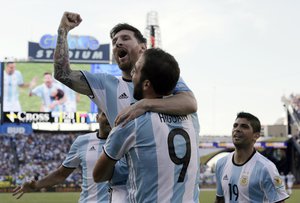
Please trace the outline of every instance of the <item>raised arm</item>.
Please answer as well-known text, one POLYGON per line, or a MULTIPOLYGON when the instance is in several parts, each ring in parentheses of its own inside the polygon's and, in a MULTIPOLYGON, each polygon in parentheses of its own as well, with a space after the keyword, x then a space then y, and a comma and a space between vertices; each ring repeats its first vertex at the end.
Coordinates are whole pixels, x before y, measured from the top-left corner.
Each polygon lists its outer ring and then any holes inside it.
POLYGON ((124 110, 116 117, 115 124, 118 125, 124 121, 123 126, 130 121, 148 111, 157 112, 173 115, 184 115, 196 112, 197 110, 197 102, 194 95, 191 91, 183 91, 178 93, 167 98, 161 99, 143 99, 137 102, 124 110))
POLYGON ((32 192, 42 188, 53 186, 60 183, 64 182, 67 177, 75 170, 73 169, 71 169, 60 166, 59 168, 51 173, 40 180, 37 181, 33 180, 29 182, 25 182, 22 186, 17 186, 13 191, 13 196, 18 196, 16 197, 17 199, 21 198, 24 193, 28 192, 32 192))
POLYGON ((85 78, 81 72, 77 70, 71 70, 69 60, 69 51, 68 47, 67 36, 70 30, 71 30, 80 24, 82 20, 79 14, 67 12, 65 12, 61 20, 58 30, 57 42, 56 47, 54 54, 54 77, 59 81, 75 91, 79 93, 87 95, 91 95, 92 93, 87 82, 85 78))

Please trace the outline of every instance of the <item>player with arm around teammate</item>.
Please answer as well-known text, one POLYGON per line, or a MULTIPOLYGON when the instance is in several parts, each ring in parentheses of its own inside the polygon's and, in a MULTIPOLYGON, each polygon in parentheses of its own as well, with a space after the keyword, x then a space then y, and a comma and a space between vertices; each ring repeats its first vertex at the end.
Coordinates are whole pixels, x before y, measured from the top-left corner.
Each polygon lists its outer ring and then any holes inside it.
POLYGON ((272 162, 255 150, 254 145, 260 135, 261 125, 259 119, 250 113, 240 112, 237 116, 233 125, 232 134, 232 140, 236 150, 218 161, 216 167, 217 191, 215 203, 229 203, 233 202, 242 203, 259 203, 263 202, 278 203, 284 203, 287 198, 289 197, 285 189, 285 186, 274 163, 272 162))
POLYGON ((113 55, 118 65, 122 72, 122 77, 118 78, 105 73, 93 74, 85 71, 71 70, 69 62, 69 56, 67 38, 67 33, 80 24, 82 20, 78 13, 65 12, 61 20, 58 30, 57 44, 54 56, 54 75, 57 80, 79 93, 89 96, 93 101, 106 115, 111 125, 114 126, 114 121, 119 113, 122 112, 120 116, 118 116, 117 121, 130 120, 138 116, 147 111, 152 111, 178 115, 183 115, 196 112, 197 108, 197 103, 193 94, 183 81, 182 79, 179 80, 173 96, 163 99, 144 99, 131 106, 129 105, 136 102, 132 97, 133 87, 131 77, 131 71, 141 54, 146 50, 146 40, 138 29, 128 24, 117 24, 111 31, 111 35, 113 50, 113 55))
MULTIPOLYGON (((120 125, 114 128, 109 136, 107 141, 94 169, 93 175, 95 182, 110 180, 116 161, 125 155, 129 169, 129 174, 127 186, 129 194, 128 198, 129 202, 182 202, 186 203, 199 201, 199 190, 198 186, 199 174, 198 134, 199 132, 197 119, 191 115, 179 116, 174 116, 160 113, 148 112, 128 123, 123 127, 120 125)), ((132 78, 134 85, 134 95, 135 99, 139 100, 143 98, 158 98, 170 94, 175 86, 179 76, 179 68, 175 59, 169 54, 159 49, 149 49, 145 51, 136 64, 132 72, 132 78)))

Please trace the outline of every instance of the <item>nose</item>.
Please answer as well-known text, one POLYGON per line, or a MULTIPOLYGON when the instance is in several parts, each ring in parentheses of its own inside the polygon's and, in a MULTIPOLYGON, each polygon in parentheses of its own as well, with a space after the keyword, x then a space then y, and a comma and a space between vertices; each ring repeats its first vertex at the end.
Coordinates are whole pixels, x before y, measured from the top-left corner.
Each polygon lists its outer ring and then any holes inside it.
POLYGON ((116 47, 122 47, 123 44, 121 39, 117 39, 116 44, 115 42, 116 47))

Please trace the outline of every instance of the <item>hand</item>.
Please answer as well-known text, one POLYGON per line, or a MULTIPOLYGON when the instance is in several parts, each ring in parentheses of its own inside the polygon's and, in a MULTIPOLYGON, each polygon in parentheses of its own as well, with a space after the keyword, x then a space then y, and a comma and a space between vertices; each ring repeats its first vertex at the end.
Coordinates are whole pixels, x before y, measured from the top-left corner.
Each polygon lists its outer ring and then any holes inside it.
POLYGON ((22 186, 18 186, 14 189, 13 190, 13 194, 11 195, 16 196, 16 199, 18 199, 22 197, 25 192, 32 192, 36 190, 36 181, 33 180, 29 182, 25 182, 22 186))
POLYGON ((64 12, 64 13, 61 20, 59 27, 59 29, 65 29, 67 32, 78 26, 81 22, 82 20, 79 14, 75 13, 68 12, 64 12))
POLYGON ((120 125, 118 124, 123 123, 122 126, 123 127, 130 121, 138 117, 143 114, 147 111, 145 103, 146 101, 147 100, 143 99, 139 101, 123 110, 118 114, 115 120, 115 126, 120 125))
POLYGON ((31 89, 36 86, 37 82, 37 76, 35 76, 35 78, 34 76, 29 84, 29 89, 31 89))

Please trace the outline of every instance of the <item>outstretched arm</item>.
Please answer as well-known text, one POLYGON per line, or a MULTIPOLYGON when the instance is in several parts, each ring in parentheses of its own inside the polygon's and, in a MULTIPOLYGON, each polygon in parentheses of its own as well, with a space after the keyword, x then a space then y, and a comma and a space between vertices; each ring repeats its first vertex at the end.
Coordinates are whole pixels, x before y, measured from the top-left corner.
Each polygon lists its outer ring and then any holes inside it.
POLYGON ((184 115, 196 112, 197 110, 197 102, 192 92, 191 91, 186 92, 180 92, 167 98, 161 99, 143 99, 137 102, 124 110, 117 115, 115 122, 115 126, 123 122, 123 126, 130 121, 148 111, 157 112, 173 115, 184 115))
POLYGON ((25 182, 22 186, 17 186, 13 191, 13 196, 16 196, 17 199, 21 198, 24 193, 27 192, 32 192, 42 188, 53 186, 57 184, 62 183, 74 170, 75 169, 71 169, 60 166, 59 168, 48 175, 42 179, 37 181, 33 180, 29 182, 25 182))
POLYGON ((77 70, 71 70, 69 60, 69 52, 67 40, 67 36, 69 31, 74 28, 80 24, 82 20, 79 14, 67 12, 65 12, 61 20, 58 30, 57 42, 56 47, 54 54, 54 77, 59 81, 75 91, 79 93, 87 95, 91 95, 92 93, 87 82, 85 78, 81 72, 77 70))

